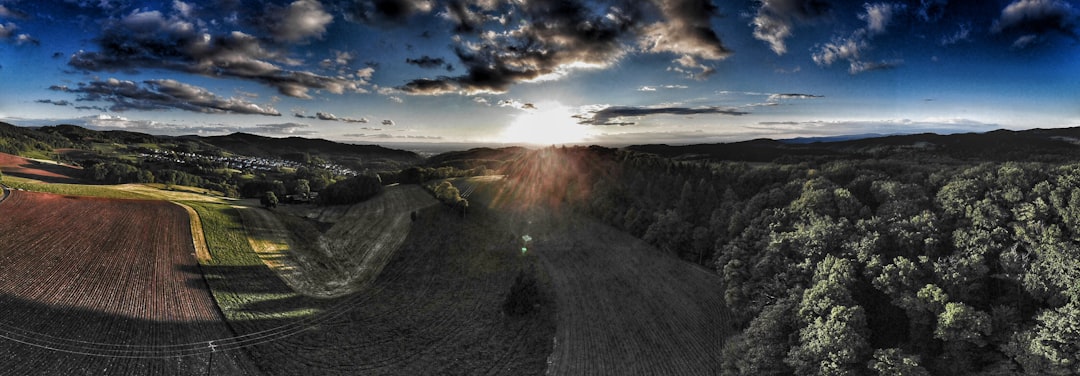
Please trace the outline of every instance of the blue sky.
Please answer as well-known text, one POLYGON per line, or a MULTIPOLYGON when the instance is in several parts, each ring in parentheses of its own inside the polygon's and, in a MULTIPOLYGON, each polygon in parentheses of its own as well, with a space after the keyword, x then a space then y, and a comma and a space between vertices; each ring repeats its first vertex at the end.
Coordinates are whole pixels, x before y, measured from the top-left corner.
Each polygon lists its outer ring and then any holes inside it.
POLYGON ((360 143, 432 142, 595 143, 607 144, 724 142, 764 137, 779 138, 871 133, 954 132, 1080 126, 1080 3, 1061 0, 1014 0, 992 1, 921 0, 874 2, 811 0, 724 1, 686 0, 623 1, 451 0, 248 1, 0 0, 0 121, 29 126, 68 123, 99 129, 124 129, 156 134, 225 134, 238 131, 274 136, 305 136, 360 143))

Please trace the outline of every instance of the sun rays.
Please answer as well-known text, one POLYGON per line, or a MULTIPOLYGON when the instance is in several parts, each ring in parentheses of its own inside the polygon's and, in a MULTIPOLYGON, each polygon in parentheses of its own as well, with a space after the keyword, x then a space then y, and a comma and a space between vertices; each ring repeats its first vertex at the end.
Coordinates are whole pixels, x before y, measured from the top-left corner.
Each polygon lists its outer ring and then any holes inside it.
POLYGON ((501 142, 512 143, 524 143, 538 145, 555 145, 581 143, 587 140, 591 134, 589 127, 579 123, 573 118, 574 112, 571 107, 553 101, 551 102, 542 102, 516 115, 513 121, 504 129, 497 139, 501 142))

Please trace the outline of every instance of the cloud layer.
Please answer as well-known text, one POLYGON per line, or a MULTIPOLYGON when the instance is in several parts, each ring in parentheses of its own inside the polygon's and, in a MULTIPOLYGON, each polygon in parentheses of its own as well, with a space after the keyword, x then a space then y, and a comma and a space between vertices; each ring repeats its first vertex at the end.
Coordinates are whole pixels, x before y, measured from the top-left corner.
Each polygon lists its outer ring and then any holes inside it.
POLYGON ((573 117, 579 119, 579 124, 596 125, 633 125, 637 123, 631 119, 655 115, 686 115, 713 114, 737 116, 750 113, 731 108, 717 107, 645 107, 623 106, 610 106, 573 117))
POLYGON ((673 61, 679 68, 697 70, 703 77, 713 70, 702 62, 721 60, 730 54, 710 24, 716 10, 709 0, 655 0, 651 2, 620 2, 618 6, 575 1, 520 0, 513 14, 521 19, 515 27, 507 29, 505 18, 497 16, 493 5, 482 2, 451 2, 447 15, 458 23, 457 29, 476 37, 457 36, 454 52, 466 70, 464 75, 414 79, 399 87, 404 92, 416 95, 503 93, 513 84, 558 78, 576 69, 605 68, 620 60, 635 46, 648 53, 668 53, 678 56, 673 61), (647 15, 660 14, 652 20, 647 15), (492 26, 491 30, 481 30, 485 26, 492 26))
MULTIPOLYGON (((223 77, 254 81, 277 89, 281 94, 292 97, 309 98, 311 89, 337 94, 364 91, 368 78, 356 72, 345 75, 327 76, 307 71, 287 69, 282 66, 300 64, 282 49, 266 44, 257 36, 240 31, 212 35, 198 20, 188 20, 181 11, 167 17, 158 10, 129 13, 124 17, 106 22, 100 35, 96 40, 100 51, 79 51, 72 56, 68 64, 74 68, 91 72, 112 71, 130 71, 142 69, 160 69, 195 74, 211 77, 223 77)), ((265 17, 272 20, 265 26, 274 40, 296 41, 322 34, 329 16, 312 2, 301 0, 285 8, 270 11, 265 17)))
POLYGON ((109 110, 119 112, 134 110, 163 110, 176 109, 204 113, 217 113, 250 114, 272 116, 281 116, 279 112, 271 107, 258 105, 236 97, 222 98, 201 87, 186 84, 170 79, 146 80, 140 84, 132 81, 110 78, 103 81, 92 81, 88 83, 80 83, 75 89, 64 86, 52 86, 51 90, 79 94, 77 101, 107 102, 111 104, 109 110))

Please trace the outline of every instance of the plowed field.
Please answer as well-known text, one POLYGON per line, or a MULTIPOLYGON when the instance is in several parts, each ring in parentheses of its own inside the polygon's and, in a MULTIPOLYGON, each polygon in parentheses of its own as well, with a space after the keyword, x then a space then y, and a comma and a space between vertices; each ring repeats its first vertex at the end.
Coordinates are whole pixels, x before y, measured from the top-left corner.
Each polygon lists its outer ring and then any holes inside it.
POLYGON ((0 169, 5 174, 12 176, 27 178, 52 183, 77 183, 81 170, 64 165, 39 162, 10 154, 0 153, 0 169))
POLYGON ((215 374, 243 374, 256 372, 243 352, 216 352, 212 341, 234 337, 216 309, 196 262, 188 216, 183 208, 164 201, 116 200, 15 191, 0 206, 0 323, 0 374, 45 374, 56 375, 87 374, 205 374, 209 368, 215 374))

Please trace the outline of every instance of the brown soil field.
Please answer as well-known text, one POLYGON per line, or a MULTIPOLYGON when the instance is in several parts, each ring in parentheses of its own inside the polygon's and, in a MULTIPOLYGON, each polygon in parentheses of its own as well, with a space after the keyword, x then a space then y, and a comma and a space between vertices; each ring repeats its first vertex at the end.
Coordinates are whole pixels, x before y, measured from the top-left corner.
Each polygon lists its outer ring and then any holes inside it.
POLYGON ((0 153, 0 169, 3 173, 13 176, 37 180, 50 183, 78 183, 82 181, 77 177, 82 173, 81 169, 64 165, 40 162, 9 154, 4 153, 0 153))
POLYGON ((217 309, 196 262, 189 219, 185 209, 164 201, 116 200, 15 191, 0 206, 3 229, 0 233, 0 338, 0 374, 30 375, 115 374, 122 375, 175 374, 259 374, 243 351, 217 352, 213 341, 234 337, 217 309))

